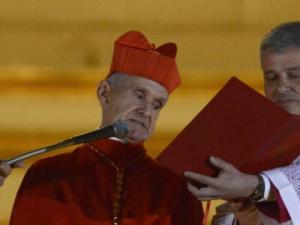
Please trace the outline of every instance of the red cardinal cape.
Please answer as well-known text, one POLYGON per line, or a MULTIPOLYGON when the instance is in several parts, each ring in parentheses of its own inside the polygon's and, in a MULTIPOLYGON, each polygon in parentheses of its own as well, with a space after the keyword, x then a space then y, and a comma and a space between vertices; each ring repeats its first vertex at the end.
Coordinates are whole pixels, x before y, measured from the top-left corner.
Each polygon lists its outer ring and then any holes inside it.
POLYGON ((10 224, 15 225, 109 225, 113 224, 132 225, 200 225, 203 216, 201 204, 187 191, 185 182, 145 154, 144 148, 140 145, 131 145, 109 140, 102 140, 83 145, 71 153, 44 159, 34 164, 27 173, 17 195, 14 206, 10 224))

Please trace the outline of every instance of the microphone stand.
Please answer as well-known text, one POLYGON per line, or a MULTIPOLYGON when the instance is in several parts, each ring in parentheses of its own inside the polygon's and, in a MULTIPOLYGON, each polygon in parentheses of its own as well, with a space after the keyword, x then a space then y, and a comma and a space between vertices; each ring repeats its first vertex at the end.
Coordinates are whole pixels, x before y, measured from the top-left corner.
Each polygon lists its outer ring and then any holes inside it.
POLYGON ((34 156, 48 152, 54 150, 61 148, 63 148, 72 145, 72 143, 70 142, 63 141, 49 146, 36 149, 22 154, 7 160, 5 160, 6 164, 11 165, 17 162, 34 156))
POLYGON ((4 161, 6 164, 11 165, 22 160, 38 155, 58 149, 67 147, 73 145, 79 144, 85 142, 92 141, 98 139, 102 139, 110 137, 114 137, 122 139, 124 139, 127 135, 129 131, 127 125, 123 122, 118 122, 114 124, 91 132, 90 132, 73 137, 70 138, 59 142, 55 144, 33 150, 22 154, 12 158, 4 161))

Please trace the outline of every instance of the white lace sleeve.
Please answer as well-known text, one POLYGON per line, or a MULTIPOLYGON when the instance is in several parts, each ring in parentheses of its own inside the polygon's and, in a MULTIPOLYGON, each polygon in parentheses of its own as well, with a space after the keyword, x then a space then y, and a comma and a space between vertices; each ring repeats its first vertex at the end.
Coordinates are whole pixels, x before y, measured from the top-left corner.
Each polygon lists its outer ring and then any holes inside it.
POLYGON ((297 160, 292 164, 288 166, 280 168, 281 172, 286 175, 286 176, 291 184, 293 185, 294 189, 295 190, 297 194, 299 199, 300 199, 300 160, 297 160))
POLYGON ((277 168, 272 170, 264 171, 263 173, 268 176, 268 177, 272 182, 278 190, 280 195, 291 218, 293 224, 300 224, 300 213, 299 215, 300 209, 300 157, 298 157, 293 163, 285 167, 277 168))

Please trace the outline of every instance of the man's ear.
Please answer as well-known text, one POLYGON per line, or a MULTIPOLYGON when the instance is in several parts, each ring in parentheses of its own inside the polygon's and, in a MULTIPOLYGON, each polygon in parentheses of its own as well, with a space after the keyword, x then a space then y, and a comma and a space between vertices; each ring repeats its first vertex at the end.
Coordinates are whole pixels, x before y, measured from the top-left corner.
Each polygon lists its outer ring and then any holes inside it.
POLYGON ((109 81, 105 80, 104 80, 100 82, 97 89, 97 96, 99 101, 102 106, 107 105, 105 104, 109 103, 109 96, 111 92, 111 87, 109 81))

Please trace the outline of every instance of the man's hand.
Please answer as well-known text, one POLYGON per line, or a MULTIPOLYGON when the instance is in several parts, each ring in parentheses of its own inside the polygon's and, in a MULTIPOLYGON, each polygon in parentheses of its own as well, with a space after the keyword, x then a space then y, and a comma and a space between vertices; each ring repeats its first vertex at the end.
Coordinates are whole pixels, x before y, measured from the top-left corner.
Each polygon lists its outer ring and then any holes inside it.
POLYGON ((204 185, 206 187, 199 188, 195 186, 188 182, 188 189, 197 199, 202 200, 223 199, 227 200, 248 197, 250 196, 255 188, 258 184, 258 179, 256 175, 245 174, 241 172, 229 163, 215 157, 210 157, 210 162, 215 166, 220 169, 220 171, 217 177, 212 177, 199 174, 191 172, 185 172, 185 177, 204 185))
POLYGON ((11 172, 12 168, 21 167, 23 167, 23 163, 22 161, 17 163, 13 164, 13 166, 10 166, 5 163, 0 161, 0 186, 2 186, 3 185, 5 180, 11 172))

